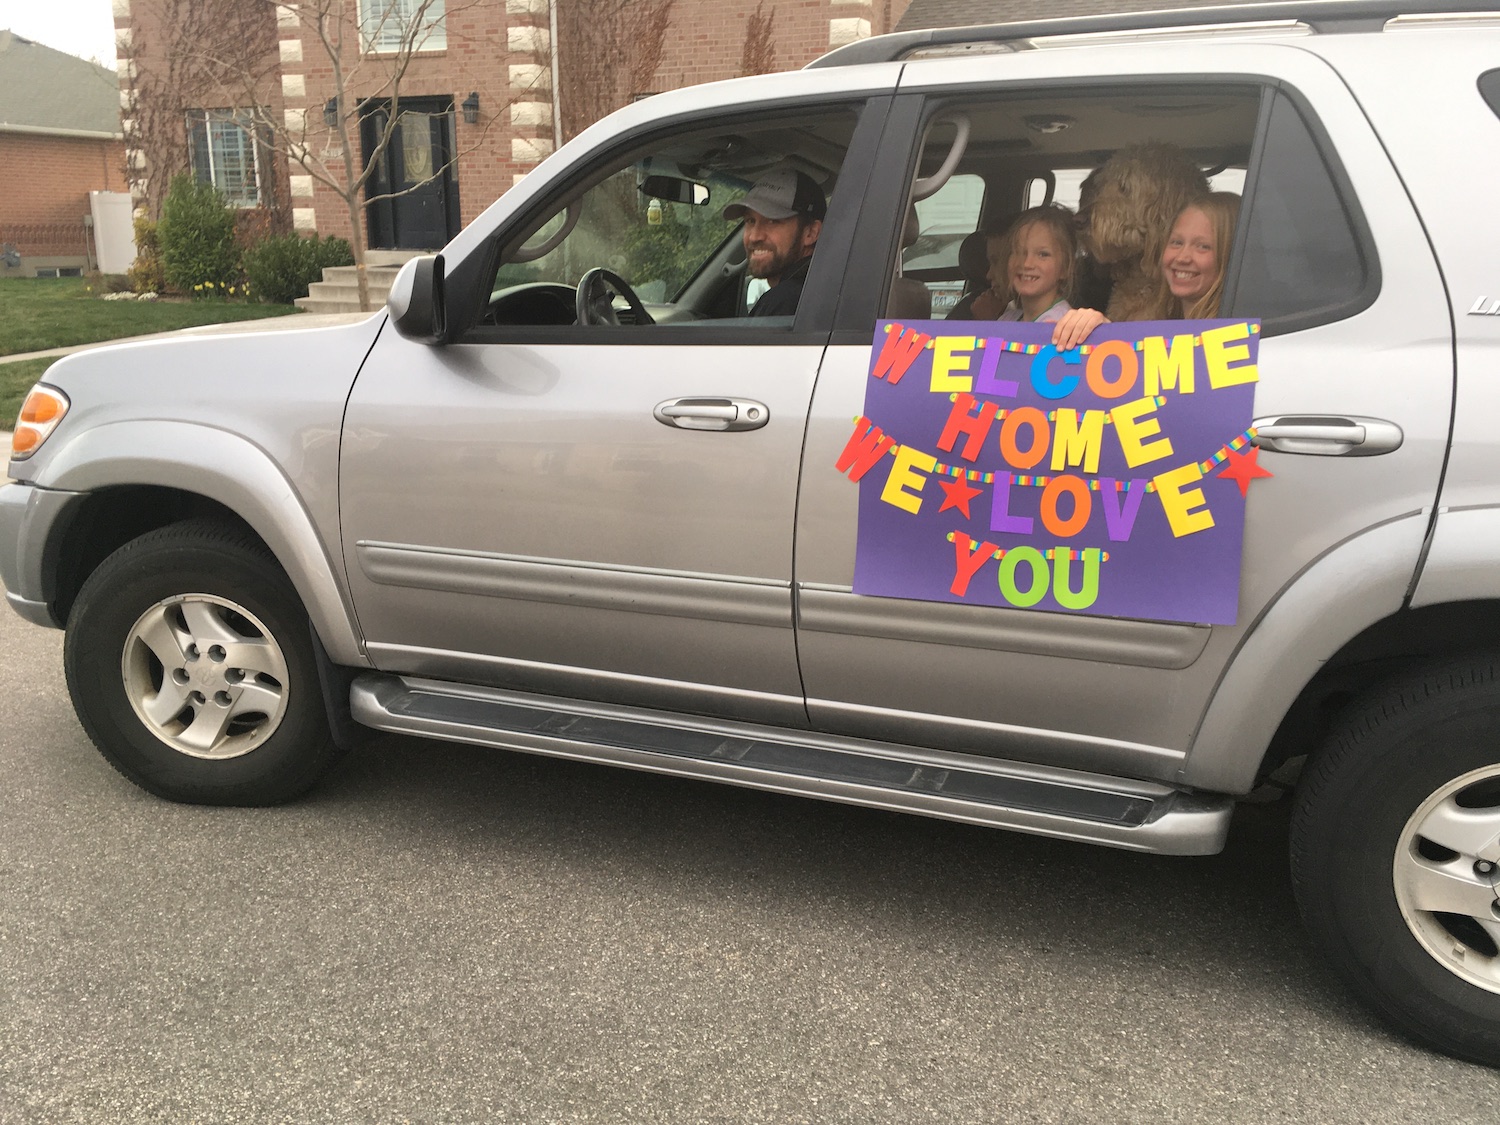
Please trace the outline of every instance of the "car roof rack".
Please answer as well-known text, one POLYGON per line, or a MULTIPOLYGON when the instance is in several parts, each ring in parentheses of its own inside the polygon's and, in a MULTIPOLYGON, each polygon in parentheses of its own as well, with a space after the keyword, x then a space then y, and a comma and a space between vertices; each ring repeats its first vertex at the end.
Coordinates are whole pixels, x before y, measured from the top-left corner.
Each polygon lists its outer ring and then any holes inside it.
POLYGON ((940 47, 989 46, 1045 38, 1187 28, 1223 27, 1272 23, 1298 23, 1319 34, 1380 31, 1394 17, 1500 12, 1500 0, 1327 0, 1306 0, 1300 3, 1281 2, 1171 9, 1028 21, 1015 23, 922 29, 863 39, 838 48, 809 63, 805 69, 898 61, 920 50, 940 47))

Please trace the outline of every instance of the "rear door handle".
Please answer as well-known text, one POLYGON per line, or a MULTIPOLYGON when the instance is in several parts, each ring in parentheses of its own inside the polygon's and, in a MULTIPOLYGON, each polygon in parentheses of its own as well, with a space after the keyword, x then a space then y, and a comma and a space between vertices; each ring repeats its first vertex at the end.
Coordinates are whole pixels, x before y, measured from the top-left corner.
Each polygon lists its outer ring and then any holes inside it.
POLYGON ((682 398, 664 401, 654 408, 654 417, 663 424, 684 429, 714 431, 740 431, 757 429, 764 426, 769 419, 769 409, 763 404, 752 399, 706 398, 682 398))
POLYGON ((1277 452, 1329 456, 1371 456, 1392 452, 1400 447, 1404 439, 1403 431, 1393 422, 1363 417, 1313 416, 1274 416, 1255 420, 1252 425, 1255 430, 1254 444, 1260 448, 1277 452))

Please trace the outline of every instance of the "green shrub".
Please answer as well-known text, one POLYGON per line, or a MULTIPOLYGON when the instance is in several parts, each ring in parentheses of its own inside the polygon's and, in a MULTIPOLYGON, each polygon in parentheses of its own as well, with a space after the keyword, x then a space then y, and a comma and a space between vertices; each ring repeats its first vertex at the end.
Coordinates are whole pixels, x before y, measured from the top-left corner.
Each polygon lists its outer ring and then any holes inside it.
POLYGON ((244 269, 251 294, 259 301, 271 303, 288 303, 308 294, 310 284, 319 280, 324 268, 354 264, 352 249, 347 241, 334 236, 322 241, 316 234, 309 238, 293 235, 267 237, 244 253, 244 269))
POLYGON ((144 216, 137 216, 134 221, 136 257, 126 276, 132 289, 137 293, 160 293, 166 287, 161 259, 157 224, 144 216))
POLYGON ((234 241, 235 218, 233 211, 214 187, 199 181, 190 173, 182 173, 173 179, 164 203, 158 233, 165 281, 170 288, 194 296, 223 294, 240 281, 240 253, 234 241))
POLYGON ((125 274, 106 274, 96 269, 83 274, 84 292, 92 296, 100 296, 132 291, 132 283, 125 274))

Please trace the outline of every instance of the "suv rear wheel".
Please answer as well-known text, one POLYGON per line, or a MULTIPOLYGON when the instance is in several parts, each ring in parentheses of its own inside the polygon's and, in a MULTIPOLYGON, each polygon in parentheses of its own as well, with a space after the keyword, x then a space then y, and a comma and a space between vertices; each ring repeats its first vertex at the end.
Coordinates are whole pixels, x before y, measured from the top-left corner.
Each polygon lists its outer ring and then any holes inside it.
POLYGON ((288 800, 309 789, 339 756, 330 738, 306 614, 288 579, 262 545, 248 533, 220 523, 191 521, 152 531, 114 552, 89 577, 72 608, 65 643, 65 667, 70 693, 86 732, 106 758, 129 779, 156 795, 181 802, 259 806, 288 800))
POLYGON ((1475 657, 1392 685, 1361 703, 1309 764, 1300 783, 1292 830, 1292 866, 1295 889, 1303 917, 1339 971, 1368 1004, 1418 1038, 1458 1057, 1500 1066, 1500 677, 1500 657, 1475 657))

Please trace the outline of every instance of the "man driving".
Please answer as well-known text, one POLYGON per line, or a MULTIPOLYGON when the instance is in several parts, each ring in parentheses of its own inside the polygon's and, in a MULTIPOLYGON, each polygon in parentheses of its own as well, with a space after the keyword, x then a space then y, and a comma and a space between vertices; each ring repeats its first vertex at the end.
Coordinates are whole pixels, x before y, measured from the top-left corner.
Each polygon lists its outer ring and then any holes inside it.
POLYGON ((749 275, 769 281, 770 287, 757 301, 748 314, 752 317, 794 315, 826 211, 826 200, 820 186, 809 176, 795 169, 782 167, 767 172, 744 198, 723 208, 723 217, 728 220, 744 219, 743 236, 749 275))

